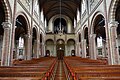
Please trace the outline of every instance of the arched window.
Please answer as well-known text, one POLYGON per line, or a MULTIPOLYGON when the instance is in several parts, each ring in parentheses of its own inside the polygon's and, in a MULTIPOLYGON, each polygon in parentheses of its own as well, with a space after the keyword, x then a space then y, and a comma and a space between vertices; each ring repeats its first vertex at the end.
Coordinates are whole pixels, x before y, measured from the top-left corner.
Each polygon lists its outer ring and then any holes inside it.
POLYGON ((80 12, 78 7, 77 9, 77 24, 79 22, 80 18, 80 12))
POLYGON ((19 39, 19 47, 22 48, 24 47, 24 40, 21 36, 19 39))
POLYGON ((74 29, 77 25, 77 21, 74 17, 74 29))
POLYGON ((43 8, 41 11, 41 20, 44 24, 44 19, 43 8))
POLYGON ((44 23, 46 29, 47 26, 47 21, 45 17, 45 22, 44 23))
POLYGON ((81 8, 82 6, 81 10, 82 14, 83 14, 86 8, 85 9, 86 4, 85 6, 85 0, 82 0, 81 6, 82 4, 81 8))
POLYGON ((97 40, 97 45, 98 43, 97 47, 102 47, 102 37, 98 37, 97 40))
POLYGON ((38 15, 39 11, 39 7, 38 0, 35 2, 35 9, 34 9, 38 15))

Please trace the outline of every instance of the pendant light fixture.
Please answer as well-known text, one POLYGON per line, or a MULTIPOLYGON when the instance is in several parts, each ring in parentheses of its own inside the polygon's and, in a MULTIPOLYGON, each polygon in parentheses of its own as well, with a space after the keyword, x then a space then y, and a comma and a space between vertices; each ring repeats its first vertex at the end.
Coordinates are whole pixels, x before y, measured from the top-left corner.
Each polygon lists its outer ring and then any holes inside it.
POLYGON ((61 0, 60 1, 60 20, 59 24, 60 28, 60 33, 62 31, 62 27, 61 20, 61 0))

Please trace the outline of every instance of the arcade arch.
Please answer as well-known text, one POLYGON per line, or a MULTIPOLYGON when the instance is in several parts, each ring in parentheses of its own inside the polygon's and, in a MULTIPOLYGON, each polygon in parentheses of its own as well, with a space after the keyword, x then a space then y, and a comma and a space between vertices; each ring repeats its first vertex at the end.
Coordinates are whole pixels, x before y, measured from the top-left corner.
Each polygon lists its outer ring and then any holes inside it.
POLYGON ((26 60, 27 56, 26 52, 27 54, 28 42, 27 44, 28 40, 29 35, 28 37, 29 31, 29 26, 26 19, 23 15, 19 15, 16 17, 16 21, 15 26, 16 26, 15 31, 15 35, 14 40, 15 38, 14 42, 14 46, 13 57, 15 59, 19 59, 19 55, 20 57, 22 54, 24 60, 25 58, 26 60))
POLYGON ((107 57, 106 46, 106 36, 105 23, 105 19, 103 15, 99 14, 95 17, 93 24, 92 32, 93 36, 92 34, 93 44, 93 48, 92 46, 94 53, 93 51, 93 55, 91 54, 94 59, 95 59, 103 57, 107 57))

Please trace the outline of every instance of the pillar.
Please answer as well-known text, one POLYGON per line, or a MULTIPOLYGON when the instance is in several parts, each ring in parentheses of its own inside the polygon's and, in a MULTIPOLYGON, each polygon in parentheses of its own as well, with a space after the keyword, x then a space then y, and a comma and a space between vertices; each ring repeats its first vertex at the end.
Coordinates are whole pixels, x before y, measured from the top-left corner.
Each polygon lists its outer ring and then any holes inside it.
POLYGON ((37 58, 39 58, 40 51, 39 50, 40 44, 40 40, 37 40, 37 58))
POLYGON ((68 53, 67 46, 67 41, 65 44, 65 56, 70 56, 66 54, 70 54, 70 55, 72 54, 68 53))
POLYGON ((93 50, 93 59, 95 59, 96 61, 97 57, 97 51, 95 37, 96 39, 96 34, 93 34, 92 41, 93 39, 93 48, 92 46, 93 50))
POLYGON ((41 56, 44 57, 45 55, 45 45, 42 41, 41 46, 41 56))
POLYGON ((16 52, 15 50, 16 53, 15 53, 17 56, 16 60, 17 59, 19 59, 19 40, 15 40, 15 48, 16 52))
POLYGON ((78 43, 80 42, 76 43, 76 56, 80 56, 80 43, 78 43))
POLYGON ((10 64, 10 60, 11 62, 10 58, 11 60, 10 56, 11 58, 10 53, 10 36, 11 32, 10 34, 11 27, 11 23, 9 22, 4 22, 2 23, 4 30, 3 42, 2 51, 2 55, 1 62, 1 66, 9 66, 10 64))
POLYGON ((45 43, 43 43, 43 56, 45 56, 45 43))
POLYGON ((83 40, 82 41, 82 58, 86 58, 86 39, 85 39, 83 40))
POLYGON ((30 60, 31 59, 32 49, 32 45, 31 41, 32 43, 31 39, 32 41, 32 36, 30 34, 26 34, 25 37, 25 55, 26 53, 25 57, 26 55, 26 60, 30 60))
POLYGON ((82 43, 80 41, 79 48, 79 56, 82 57, 82 48, 81 47, 82 43))
POLYGON ((33 58, 36 58, 37 54, 37 40, 34 40, 33 51, 34 51, 33 56, 33 58))
POLYGON ((95 59, 96 61, 97 57, 97 51, 95 37, 96 39, 96 34, 92 34, 90 35, 89 46, 90 58, 93 59, 95 59))
POLYGON ((111 38, 110 42, 111 40, 111 45, 112 53, 109 54, 109 58, 113 60, 109 60, 112 61, 112 64, 119 64, 119 55, 118 46, 117 33, 118 22, 116 21, 112 21, 109 23, 110 29, 110 34, 111 38))
POLYGON ((34 43, 33 47, 34 51, 34 58, 39 58, 39 51, 40 41, 39 40, 35 40, 34 43))
POLYGON ((90 34, 89 39, 89 54, 91 59, 93 58, 92 55, 93 57, 92 52, 93 54, 92 45, 93 47, 92 42, 92 34, 90 34))
POLYGON ((56 41, 54 44, 54 54, 52 55, 57 56, 56 47, 56 41))
POLYGON ((40 56, 43 57, 42 45, 42 43, 40 43, 40 56))

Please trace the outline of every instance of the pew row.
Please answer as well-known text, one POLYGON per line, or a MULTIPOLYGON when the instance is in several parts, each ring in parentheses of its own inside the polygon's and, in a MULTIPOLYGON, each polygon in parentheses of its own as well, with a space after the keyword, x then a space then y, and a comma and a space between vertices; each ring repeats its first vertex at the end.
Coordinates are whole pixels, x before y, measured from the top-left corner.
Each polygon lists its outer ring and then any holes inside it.
POLYGON ((100 60, 94 60, 88 59, 77 57, 65 57, 64 59, 65 65, 66 63, 67 68, 69 71, 69 75, 73 76, 72 77, 72 79, 77 80, 120 80, 120 65, 107 65, 107 63, 103 61, 103 62, 100 60))
POLYGON ((23 61, 15 60, 13 63, 13 65, 8 67, 9 66, 0 66, 0 80, 5 80, 3 79, 8 80, 45 80, 49 79, 50 76, 51 78, 52 72, 56 63, 57 59, 53 57, 48 57, 46 58, 35 59, 29 60, 21 60, 23 61))

